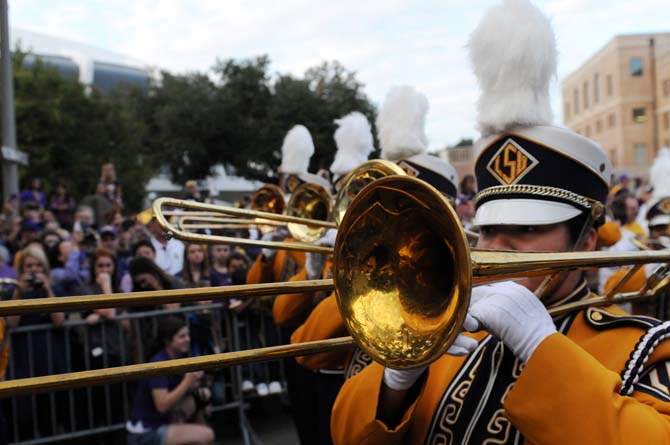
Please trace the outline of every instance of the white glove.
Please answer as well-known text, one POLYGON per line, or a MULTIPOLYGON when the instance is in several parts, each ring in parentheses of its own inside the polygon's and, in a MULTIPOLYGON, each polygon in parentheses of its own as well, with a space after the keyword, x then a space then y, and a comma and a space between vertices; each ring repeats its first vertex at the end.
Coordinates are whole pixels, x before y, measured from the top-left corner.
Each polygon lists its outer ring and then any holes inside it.
POLYGON ((334 246, 337 235, 337 229, 331 228, 330 230, 329 228, 321 238, 314 242, 315 245, 322 246, 334 246))
MULTIPOLYGON (((272 231, 267 233, 262 236, 261 240, 270 242, 281 241, 286 237, 286 233, 280 230, 272 231)), ((266 260, 271 260, 276 253, 276 249, 264 247, 261 251, 266 260)))
POLYGON ((305 266, 307 273, 307 280, 321 279, 323 275, 323 269, 325 265, 326 259, 328 254, 317 253, 307 252, 305 258, 305 266))
MULTIPOLYGON (((307 278, 310 280, 322 278, 324 268, 326 260, 328 254, 313 253, 310 252, 306 253, 305 266, 307 273, 307 278)), ((337 233, 337 229, 328 229, 322 237, 313 243, 314 245, 321 246, 334 246, 337 233)))
POLYGON ((490 285, 480 286, 472 290, 472 299, 469 314, 479 322, 478 329, 484 327, 493 335, 501 339, 506 346, 510 348, 515 355, 525 363, 529 360, 534 351, 545 338, 557 332, 554 324, 547 310, 539 299, 528 289, 518 284, 511 282, 503 282, 490 285))
POLYGON ((259 237, 259 232, 256 228, 252 227, 248 229, 249 237, 249 239, 253 240, 257 240, 259 237))
MULTIPOLYGON (((429 366, 424 366, 418 368, 407 370, 398 370, 385 367, 383 379, 384 384, 390 388, 397 391, 406 390, 412 387, 429 366)), ((454 342, 445 353, 454 356, 461 356, 466 355, 473 351, 477 348, 478 341, 462 334, 459 334, 454 342)), ((477 321, 469 315, 467 315, 464 324, 464 328, 469 331, 475 331, 478 325, 477 321)))

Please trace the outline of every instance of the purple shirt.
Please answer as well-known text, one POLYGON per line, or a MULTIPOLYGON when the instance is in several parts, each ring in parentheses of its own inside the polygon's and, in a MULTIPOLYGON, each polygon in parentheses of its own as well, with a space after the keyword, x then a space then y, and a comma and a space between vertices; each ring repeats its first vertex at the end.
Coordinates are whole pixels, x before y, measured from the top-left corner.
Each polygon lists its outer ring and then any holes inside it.
MULTIPOLYGON (((166 425, 170 423, 170 416, 169 412, 161 413, 156 409, 152 392, 155 389, 165 389, 169 392, 176 388, 183 379, 183 375, 173 375, 171 376, 161 376, 143 380, 140 381, 137 387, 130 418, 131 422, 135 423, 141 421, 144 428, 156 429, 162 425, 166 425)), ((165 348, 152 357, 150 363, 171 360, 165 348)))

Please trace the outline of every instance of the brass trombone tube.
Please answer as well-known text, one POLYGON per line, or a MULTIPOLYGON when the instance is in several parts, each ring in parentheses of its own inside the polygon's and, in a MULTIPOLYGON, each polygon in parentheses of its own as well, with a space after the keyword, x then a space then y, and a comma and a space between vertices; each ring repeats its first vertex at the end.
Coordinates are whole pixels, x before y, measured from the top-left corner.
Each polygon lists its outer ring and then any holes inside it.
POLYGON ((258 240, 253 240, 213 235, 206 235, 187 232, 176 227, 167 221, 161 211, 162 206, 194 209, 217 212, 223 215, 228 215, 253 218, 260 218, 275 221, 289 222, 311 226, 330 228, 337 228, 334 222, 315 220, 244 209, 224 208, 214 205, 168 198, 159 198, 153 202, 153 212, 160 226, 167 232, 168 236, 172 236, 182 240, 204 243, 220 243, 264 247, 285 250, 293 250, 318 253, 330 253, 334 250, 329 247, 296 242, 273 242, 258 240))
MULTIPOLYGON (((138 306, 179 302, 194 302, 204 300, 222 300, 230 298, 242 298, 293 293, 302 293, 334 290, 333 279, 315 280, 199 288, 81 296, 4 301, 0 302, 0 316, 17 315, 39 312, 51 312, 119 307, 138 306)), ((471 254, 474 285, 516 278, 545 275, 559 270, 670 262, 670 251, 621 252, 614 256, 609 252, 529 252, 473 250, 471 254)))
POLYGON ((31 299, 21 300, 0 301, 0 316, 21 315, 32 313, 41 313, 120 307, 127 307, 180 302, 185 303, 206 300, 223 300, 231 298, 242 298, 291 293, 326 291, 333 290, 333 279, 320 280, 298 281, 279 283, 267 283, 252 285, 239 285, 185 289, 179 289, 110 294, 31 299))
POLYGON ((207 229, 245 229, 262 226, 282 227, 286 227, 287 223, 276 221, 253 219, 231 218, 208 216, 198 217, 200 216, 184 216, 178 221, 177 225, 180 230, 207 229))
MULTIPOLYGON (((201 370, 209 370, 232 366, 274 360, 283 358, 327 352, 352 347, 355 343, 352 337, 341 337, 339 338, 224 353, 159 362, 155 362, 71 373, 21 379, 0 382, 0 397, 6 397, 56 391, 86 386, 106 384, 135 379, 164 375, 170 375, 201 370)), ((645 293, 634 292, 619 294, 610 299, 606 297, 597 297, 566 304, 548 310, 550 315, 557 316, 588 307, 596 307, 642 300, 656 296, 657 292, 667 285, 667 280, 645 293)))
POLYGON ((158 362, 154 362, 70 373, 20 379, 0 382, 0 397, 6 397, 62 390, 86 386, 106 384, 129 380, 165 375, 171 375, 201 370, 209 370, 238 365, 258 362, 349 348, 353 346, 354 342, 350 336, 332 339, 303 343, 261 348, 252 350, 238 351, 158 362))
POLYGON ((241 217, 258 218, 289 223, 301 224, 311 226, 329 228, 337 228, 336 223, 331 221, 323 221, 267 212, 247 209, 241 209, 230 207, 226 207, 192 201, 185 201, 172 198, 163 197, 155 200, 152 206, 155 215, 160 221, 162 214, 161 207, 164 206, 191 209, 196 209, 221 215, 229 215, 241 217))

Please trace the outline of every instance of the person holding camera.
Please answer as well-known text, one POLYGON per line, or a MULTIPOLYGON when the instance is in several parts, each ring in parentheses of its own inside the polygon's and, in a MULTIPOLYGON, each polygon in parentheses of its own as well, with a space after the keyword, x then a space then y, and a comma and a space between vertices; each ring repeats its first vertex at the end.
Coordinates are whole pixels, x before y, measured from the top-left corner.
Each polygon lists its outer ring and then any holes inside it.
MULTIPOLYGON (((206 402, 211 395, 208 388, 202 386, 203 371, 198 371, 179 375, 154 377, 140 381, 137 387, 130 418, 126 424, 128 445, 156 445, 211 444, 214 440, 214 432, 208 425, 193 422, 192 419, 197 417, 198 406, 206 402)), ((157 343, 162 349, 150 358, 150 362, 158 362, 186 357, 190 348, 189 330, 182 318, 170 316, 159 321, 157 343)))
MULTIPOLYGON (((13 375, 9 377, 16 379, 63 373, 68 371, 65 359, 65 337, 62 329, 45 330, 12 334, 12 348, 10 359, 13 363, 13 375)), ((12 300, 42 298, 56 298, 56 293, 49 278, 49 265, 43 250, 37 247, 27 247, 21 251, 17 271, 19 285, 14 290, 12 300)), ((37 429, 41 436, 55 434, 57 431, 51 431, 51 418, 49 396, 44 393, 33 397, 17 397, 16 420, 21 440, 31 438, 33 429, 33 417, 36 418, 37 429)), ((42 313, 8 316, 7 321, 10 328, 33 325, 50 324, 58 328, 66 321, 64 312, 42 313)))

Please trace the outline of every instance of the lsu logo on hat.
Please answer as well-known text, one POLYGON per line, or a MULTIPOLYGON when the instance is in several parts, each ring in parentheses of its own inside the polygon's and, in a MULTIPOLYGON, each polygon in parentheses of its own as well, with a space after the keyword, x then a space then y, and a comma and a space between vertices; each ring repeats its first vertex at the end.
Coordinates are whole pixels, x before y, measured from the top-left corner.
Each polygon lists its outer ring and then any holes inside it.
POLYGON ((534 168, 540 163, 535 158, 512 139, 508 139, 491 159, 487 165, 487 169, 502 185, 512 185, 519 181, 534 168))
POLYGON ((670 214, 670 199, 666 198, 659 202, 657 206, 664 214, 670 214))
POLYGON ((420 173, 418 169, 408 163, 404 161, 400 161, 402 162, 398 162, 398 166, 402 168, 408 176, 413 177, 419 177, 420 173))

